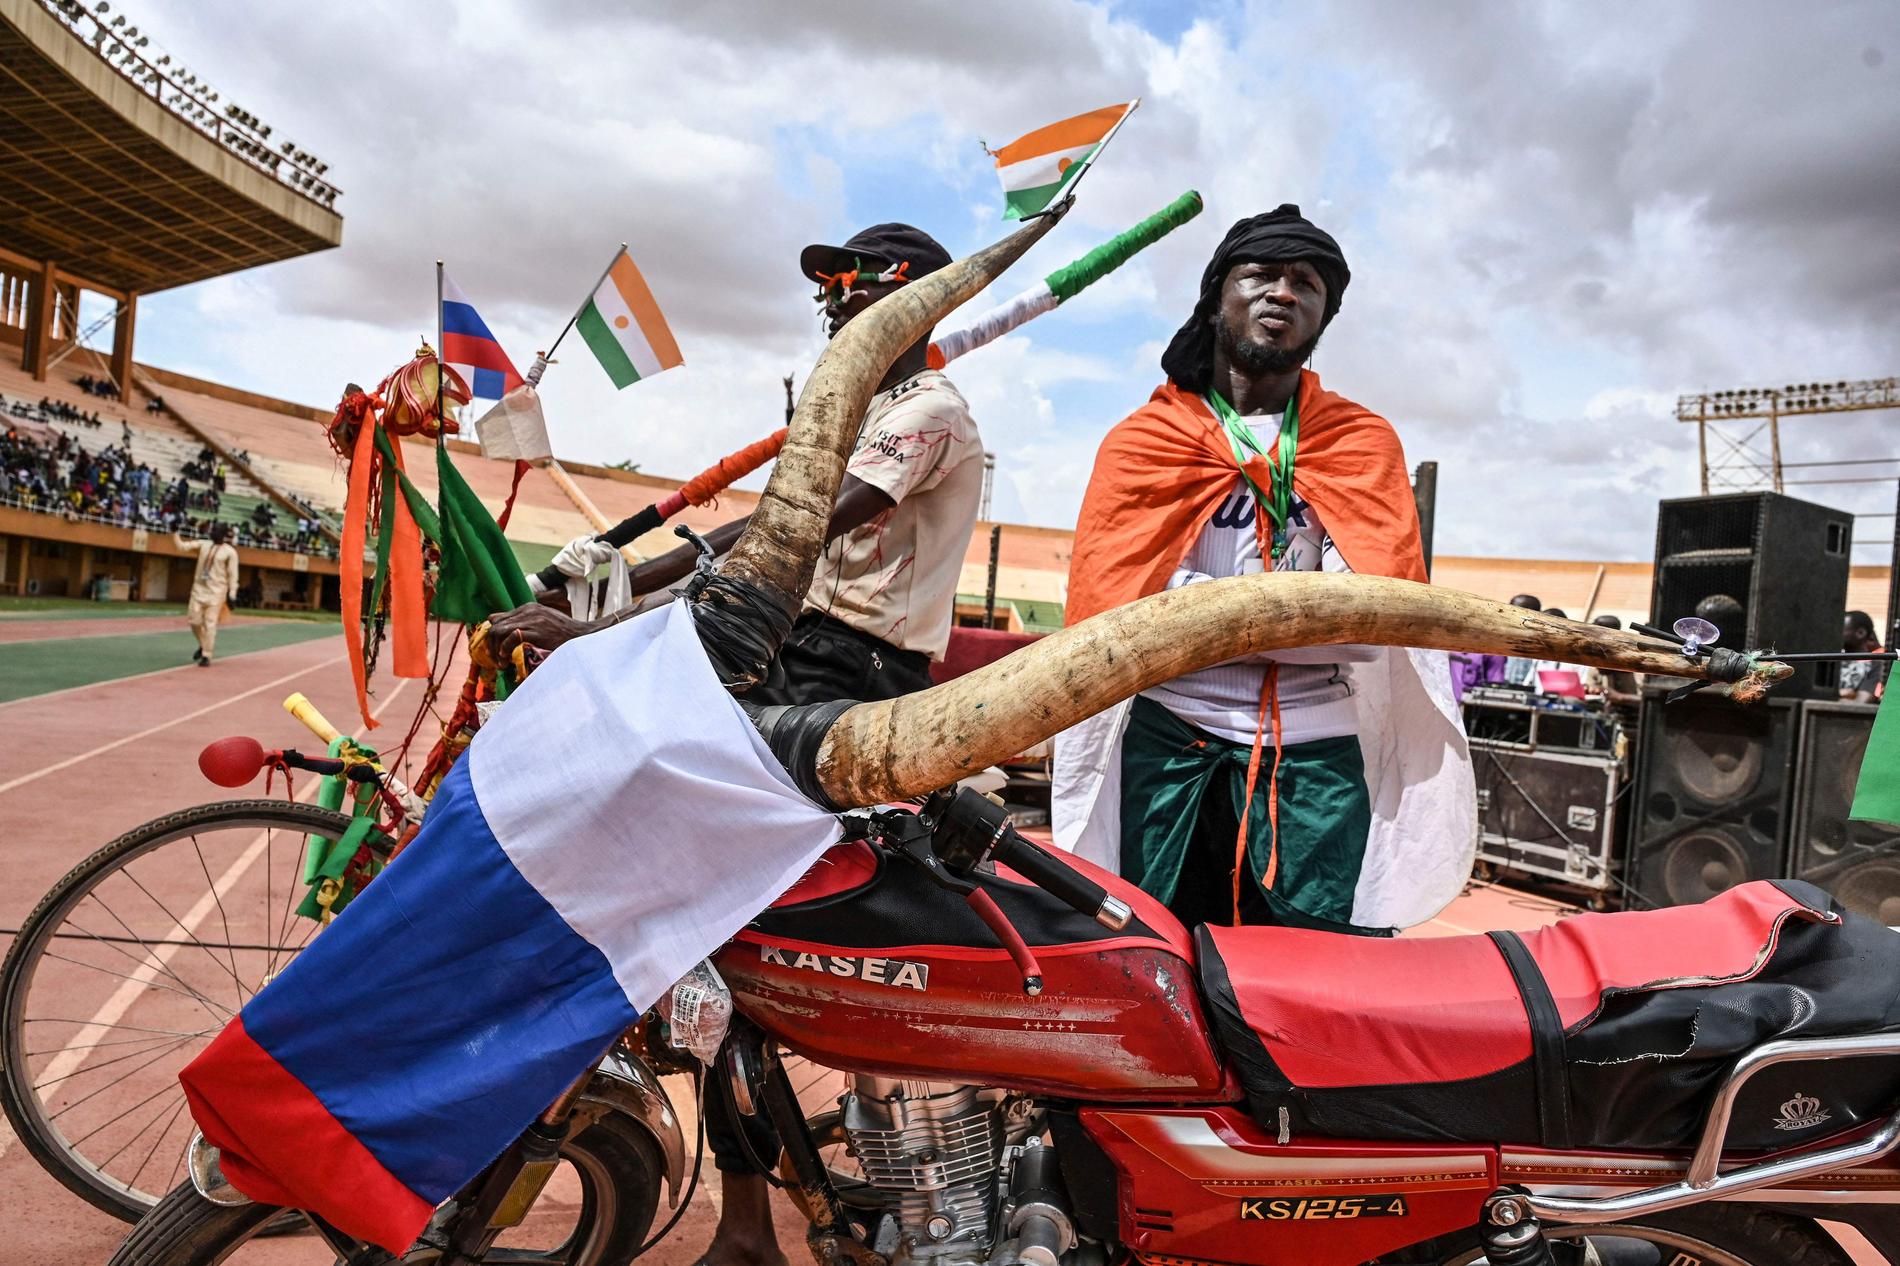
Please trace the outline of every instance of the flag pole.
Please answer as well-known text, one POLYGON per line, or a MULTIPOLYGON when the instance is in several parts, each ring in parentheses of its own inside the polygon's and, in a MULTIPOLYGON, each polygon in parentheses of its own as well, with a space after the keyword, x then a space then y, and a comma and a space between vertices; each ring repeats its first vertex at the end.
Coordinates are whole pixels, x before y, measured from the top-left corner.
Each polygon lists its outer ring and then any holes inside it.
POLYGON ((579 305, 547 351, 541 354, 542 358, 550 361, 555 350, 575 324, 580 314, 584 310, 621 256, 627 252, 627 243, 622 242, 617 252, 597 279, 595 287, 591 288, 586 299, 579 305))
POLYGON ((436 263, 438 334, 436 349, 438 378, 435 397, 438 447, 445 445, 446 441, 443 426, 444 412, 443 399, 446 382, 443 357, 444 328, 443 309, 444 279, 444 261, 439 258, 436 263))
MULTIPOLYGON (((575 507, 597 532, 606 532, 612 524, 552 454, 546 459, 543 467, 575 507)), ((613 267, 627 251, 627 243, 623 241, 582 302, 576 309, 548 349, 538 354, 538 361, 543 365, 551 364, 554 353, 611 272, 613 267)), ((644 560, 644 556, 629 543, 621 548, 621 555, 631 564, 636 565, 644 560)), ((538 386, 538 374, 534 380, 538 386)))
POLYGON ((1081 164, 1081 170, 1061 191, 1063 198, 1072 197, 1076 188, 1096 159, 1139 106, 1142 99, 1138 97, 1130 102, 1122 115, 1097 145, 1086 160, 1081 164))

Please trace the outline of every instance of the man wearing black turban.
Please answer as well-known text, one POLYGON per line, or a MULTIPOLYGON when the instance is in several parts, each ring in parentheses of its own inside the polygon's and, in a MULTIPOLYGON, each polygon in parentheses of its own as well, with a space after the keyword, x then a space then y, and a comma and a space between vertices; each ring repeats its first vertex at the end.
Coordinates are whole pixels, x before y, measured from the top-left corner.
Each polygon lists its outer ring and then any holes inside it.
MULTIPOLYGON (((1459 892, 1470 866, 1474 804, 1470 771, 1443 655, 1331 645, 1252 655, 1175 679, 1057 739, 1054 820, 1057 842, 1134 880, 1188 923, 1267 922, 1371 932, 1427 919, 1459 892)), ((1399 441, 1386 420, 1327 390, 1304 365, 1339 308, 1351 274, 1337 242, 1289 204, 1234 224, 1205 268, 1195 308, 1161 359, 1169 381, 1103 441, 1078 521, 1065 620, 1070 623, 1166 588, 1261 571, 1350 571, 1425 580, 1415 506, 1399 441)))
MULTIPOLYGON (((1171 381, 1196 392, 1206 392, 1213 374, 1217 342, 1227 351, 1229 360, 1255 371, 1282 376, 1306 364, 1324 330, 1337 314, 1352 274, 1334 238, 1305 219, 1294 204, 1283 204, 1275 210, 1241 220, 1229 230, 1204 271, 1195 311, 1172 339, 1160 362, 1171 381), (1310 289, 1318 323, 1305 338, 1306 325, 1293 329, 1283 318, 1278 327, 1249 336, 1240 318, 1230 322, 1221 299, 1230 273, 1241 264, 1254 264, 1249 281, 1277 273, 1289 273, 1295 289, 1310 289)), ((1285 304, 1292 316, 1300 305, 1285 304)))

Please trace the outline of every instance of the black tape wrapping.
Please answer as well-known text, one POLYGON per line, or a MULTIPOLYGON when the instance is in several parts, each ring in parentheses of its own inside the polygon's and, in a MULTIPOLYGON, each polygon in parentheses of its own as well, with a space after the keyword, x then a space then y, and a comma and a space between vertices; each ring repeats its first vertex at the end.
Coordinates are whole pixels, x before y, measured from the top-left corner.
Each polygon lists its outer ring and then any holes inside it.
POLYGON ((798 789, 820 807, 836 812, 843 808, 830 799, 817 775, 816 761, 823 738, 841 715, 856 705, 856 701, 845 700, 803 705, 752 705, 741 700, 741 705, 760 731, 771 751, 791 775, 798 789))
POLYGON ((771 593, 749 582, 712 571, 708 558, 703 558, 695 575, 682 589, 674 591, 687 597, 701 642, 722 684, 735 693, 741 693, 764 680, 770 665, 791 630, 792 616, 771 593))
POLYGON ((656 504, 650 504, 635 514, 623 520, 595 538, 613 545, 616 549, 624 547, 640 536, 661 526, 664 521, 656 504))

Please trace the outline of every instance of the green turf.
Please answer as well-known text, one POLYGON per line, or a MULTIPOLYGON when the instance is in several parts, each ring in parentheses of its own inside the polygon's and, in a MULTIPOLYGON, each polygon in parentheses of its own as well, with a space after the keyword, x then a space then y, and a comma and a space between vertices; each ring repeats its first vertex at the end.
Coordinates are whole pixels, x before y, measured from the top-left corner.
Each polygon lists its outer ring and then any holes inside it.
MULTIPOLYGON (((195 639, 187 629, 176 632, 118 635, 0 644, 0 703, 182 665, 189 667, 195 639)), ((219 634, 217 646, 219 664, 239 655, 336 635, 336 626, 302 621, 285 621, 271 624, 224 628, 219 634)), ((191 669, 202 674, 210 690, 218 689, 217 665, 208 670, 191 669)))
MULTIPOLYGON (((186 609, 182 603, 108 603, 85 599, 0 596, 0 621, 17 620, 63 620, 129 618, 145 616, 183 616, 186 609)), ((235 608, 233 614, 285 620, 337 623, 339 618, 334 612, 235 608)))

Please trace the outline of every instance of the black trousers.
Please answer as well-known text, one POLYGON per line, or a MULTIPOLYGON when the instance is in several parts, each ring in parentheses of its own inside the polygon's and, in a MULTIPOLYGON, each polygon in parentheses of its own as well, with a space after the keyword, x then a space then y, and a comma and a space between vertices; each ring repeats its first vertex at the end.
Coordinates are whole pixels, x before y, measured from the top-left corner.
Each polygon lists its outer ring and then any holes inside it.
MULTIPOLYGON (((872 701, 896 697, 930 687, 929 658, 922 653, 904 650, 822 613, 807 610, 799 616, 765 680, 745 695, 748 702, 776 705, 797 705, 845 700, 872 701)), ((782 1149, 777 1132, 763 1111, 749 1119, 735 1112, 722 1070, 714 1070, 715 1083, 705 1097, 705 1121, 708 1141, 719 1173, 757 1174, 752 1156, 771 1166, 782 1149)))
POLYGON ((777 705, 810 704, 842 700, 871 701, 893 698, 931 686, 928 655, 904 650, 823 613, 807 610, 798 617, 764 681, 746 694, 747 702, 777 705))

